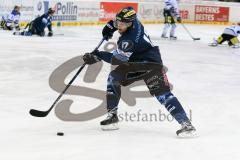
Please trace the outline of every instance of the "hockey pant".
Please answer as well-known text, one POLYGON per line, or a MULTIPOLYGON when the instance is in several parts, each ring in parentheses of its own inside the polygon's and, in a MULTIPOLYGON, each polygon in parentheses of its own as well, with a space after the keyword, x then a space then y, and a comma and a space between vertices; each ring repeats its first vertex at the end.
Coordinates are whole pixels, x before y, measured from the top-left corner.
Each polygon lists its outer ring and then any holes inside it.
MULTIPOLYGON (((2 28, 4 30, 11 30, 9 31, 13 30, 13 28, 12 23, 7 23, 6 20, 2 19, 4 20, 0 21, 0 28, 2 28)), ((19 24, 14 22, 14 26, 16 30, 20 30, 19 24)))
POLYGON ((164 9, 164 14, 163 12, 164 18, 164 28, 162 34, 162 36, 166 37, 167 33, 169 28, 171 28, 170 33, 170 37, 174 37, 175 36, 175 32, 176 26, 174 18, 172 15, 173 13, 170 12, 172 11, 164 9))
POLYGON ((176 97, 171 93, 170 89, 170 85, 167 78, 166 74, 163 68, 162 64, 152 63, 128 63, 120 65, 109 74, 107 82, 107 96, 106 94, 107 102, 107 108, 108 112, 112 112, 117 111, 119 101, 121 97, 121 86, 128 86, 136 81, 143 80, 147 86, 151 94, 151 95, 155 96, 160 103, 165 106, 165 107, 174 118, 181 124, 181 123, 189 120, 182 106, 176 97))
POLYGON ((41 31, 37 30, 36 26, 35 28, 33 22, 28 23, 30 24, 26 24, 28 25, 24 28, 27 29, 28 27, 28 31, 21 32, 21 35, 28 36, 37 35, 41 37, 45 36, 45 31, 41 31))
POLYGON ((229 46, 235 45, 239 43, 239 41, 237 37, 235 36, 223 33, 219 38, 218 36, 217 42, 218 44, 222 44, 223 42, 227 41, 229 46))
POLYGON ((10 26, 8 26, 6 21, 4 20, 2 20, 0 24, 0 28, 2 28, 4 30, 11 30, 9 31, 13 30, 13 28, 10 24, 10 26))

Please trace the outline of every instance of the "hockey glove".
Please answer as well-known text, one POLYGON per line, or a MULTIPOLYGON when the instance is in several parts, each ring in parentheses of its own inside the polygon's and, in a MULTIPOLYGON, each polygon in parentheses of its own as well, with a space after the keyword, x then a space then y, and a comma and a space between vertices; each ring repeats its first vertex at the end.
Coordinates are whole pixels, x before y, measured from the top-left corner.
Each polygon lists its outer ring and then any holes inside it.
POLYGON ((105 37, 107 41, 112 38, 113 34, 117 29, 118 28, 114 27, 114 21, 112 20, 110 20, 105 26, 102 31, 102 32, 103 37, 105 37))
POLYGON ((181 17, 177 17, 177 22, 181 23, 182 21, 181 17))
POLYGON ((52 37, 53 36, 53 32, 51 30, 50 32, 49 30, 48 37, 52 37))
POLYGON ((95 55, 100 51, 96 50, 98 51, 95 51, 91 53, 85 53, 83 57, 84 62, 89 65, 93 64, 97 62, 101 61, 101 59, 97 57, 99 56, 95 55))

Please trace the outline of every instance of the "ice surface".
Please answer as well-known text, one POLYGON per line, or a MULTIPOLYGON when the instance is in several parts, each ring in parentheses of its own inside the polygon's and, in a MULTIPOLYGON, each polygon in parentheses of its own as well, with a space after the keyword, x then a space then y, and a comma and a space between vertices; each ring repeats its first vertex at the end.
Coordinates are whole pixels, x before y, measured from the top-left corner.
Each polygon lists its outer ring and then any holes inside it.
MULTIPOLYGON (((180 127, 176 121, 170 122, 166 121, 150 122, 136 122, 124 121, 120 123, 120 130, 111 132, 104 132, 100 130, 99 123, 105 116, 86 122, 67 122, 59 120, 52 111, 46 118, 39 118, 31 117, 28 113, 31 108, 47 110, 59 93, 51 89, 48 84, 49 76, 59 65, 72 58, 92 50, 97 44, 101 38, 101 26, 87 26, 76 28, 54 28, 55 33, 64 33, 64 36, 58 36, 49 38, 31 37, 20 37, 11 35, 12 32, 0 31, 0 98, 1 102, 0 113, 0 160, 94 160, 98 159, 117 160, 129 159, 134 160, 171 160, 175 159, 182 160, 194 159, 195 160, 212 159, 227 160, 240 158, 239 148, 240 122, 239 110, 240 92, 240 49, 234 49, 227 47, 211 47, 207 45, 213 38, 220 35, 225 26, 197 25, 186 25, 195 37, 201 37, 201 41, 192 41, 182 27, 178 27, 177 34, 179 41, 160 40, 163 25, 145 25, 148 32, 155 44, 160 46, 163 62, 169 69, 167 73, 170 81, 174 87, 173 91, 183 105, 187 112, 192 111, 192 120, 198 131, 200 137, 195 139, 176 139, 175 131, 180 127), (56 132, 64 132, 66 136, 60 137, 56 136, 56 132)), ((136 113, 140 110, 145 113, 157 113, 159 109, 167 114, 166 110, 154 98, 138 99, 135 107, 130 107, 121 100, 119 107, 121 113, 136 113)), ((79 96, 67 95, 62 98, 74 99, 74 103, 71 109, 75 113, 90 110, 102 102, 98 99, 79 96)), ((83 83, 81 74, 73 84, 96 88, 105 91, 109 65, 106 63, 95 83, 83 83)), ((116 41, 118 35, 115 35, 112 41, 116 41)), ((73 72, 68 79, 74 74, 73 72)))

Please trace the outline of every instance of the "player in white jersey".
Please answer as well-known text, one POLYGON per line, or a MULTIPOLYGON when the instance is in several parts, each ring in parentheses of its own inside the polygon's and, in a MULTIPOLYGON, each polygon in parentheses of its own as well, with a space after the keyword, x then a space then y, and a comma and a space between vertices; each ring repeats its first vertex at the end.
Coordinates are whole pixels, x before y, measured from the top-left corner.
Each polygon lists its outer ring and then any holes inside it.
POLYGON ((177 18, 177 22, 181 23, 181 19, 179 11, 178 2, 175 0, 167 0, 163 1, 165 2, 164 12, 163 13, 165 21, 164 23, 165 23, 161 38, 168 38, 167 35, 168 29, 171 28, 170 35, 170 39, 177 39, 176 35, 175 37, 175 32, 176 26, 174 18, 177 18))
POLYGON ((221 36, 218 37, 216 41, 215 39, 214 42, 210 45, 213 46, 218 46, 216 45, 221 44, 226 41, 227 41, 229 46, 235 46, 240 43, 238 39, 239 38, 237 38, 240 33, 240 22, 238 22, 237 25, 230 26, 225 28, 221 36))
POLYGON ((2 17, 2 21, 0 23, 0 27, 4 29, 5 30, 13 30, 14 27, 16 30, 20 30, 19 24, 20 16, 20 6, 15 6, 11 13, 2 17))

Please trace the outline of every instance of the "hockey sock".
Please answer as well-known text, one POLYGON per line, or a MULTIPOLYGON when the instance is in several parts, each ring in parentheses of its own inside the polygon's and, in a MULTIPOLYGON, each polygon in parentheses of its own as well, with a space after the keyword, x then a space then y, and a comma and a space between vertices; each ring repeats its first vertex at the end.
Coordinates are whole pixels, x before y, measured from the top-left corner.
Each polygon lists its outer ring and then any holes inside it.
POLYGON ((239 43, 239 41, 237 37, 233 37, 235 38, 230 39, 231 45, 237 45, 235 44, 239 43))
POLYGON ((170 26, 168 23, 165 23, 164 28, 162 33, 163 34, 161 35, 165 37, 170 26))
POLYGON ((156 97, 160 103, 164 105, 165 107, 169 112, 177 121, 180 124, 184 122, 189 121, 189 120, 182 106, 178 100, 171 92, 168 92, 162 95, 158 96, 156 96, 156 97))
POLYGON ((222 43, 223 39, 223 37, 221 36, 217 38, 217 43, 220 44, 222 43))
POLYGON ((170 37, 174 37, 175 35, 176 24, 172 23, 174 24, 171 24, 171 26, 170 37))
POLYGON ((107 83, 107 108, 108 112, 110 110, 116 109, 117 111, 117 107, 120 99, 121 93, 121 87, 119 82, 119 78, 121 78, 117 76, 119 75, 117 75, 111 72, 108 78, 107 83))

